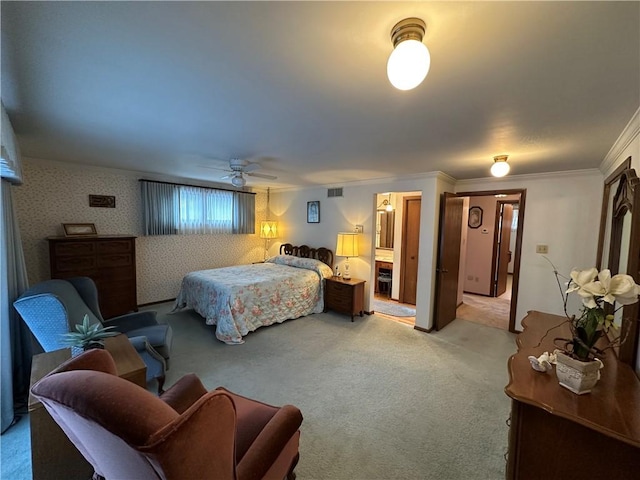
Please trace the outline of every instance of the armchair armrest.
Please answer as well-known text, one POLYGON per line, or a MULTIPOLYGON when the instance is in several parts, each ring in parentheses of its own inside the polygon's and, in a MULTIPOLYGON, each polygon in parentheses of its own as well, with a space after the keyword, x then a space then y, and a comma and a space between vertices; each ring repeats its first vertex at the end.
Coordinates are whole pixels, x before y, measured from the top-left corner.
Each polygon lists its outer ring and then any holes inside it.
POLYGON ((235 479, 235 432, 236 426, 233 402, 226 394, 214 391, 203 396, 175 420, 149 437, 145 445, 138 447, 141 452, 157 458, 163 458, 162 467, 164 478, 225 479, 235 479))
POLYGON ((143 311, 141 312, 135 312, 112 318, 103 322, 103 326, 112 326, 116 327, 116 330, 122 333, 125 333, 132 330, 155 325, 159 323, 156 318, 157 311, 143 311))
POLYGON ((160 399, 169 405, 180 415, 185 411, 200 398, 208 392, 195 374, 186 374, 171 387, 160 396, 160 399))
MULTIPOLYGON (((239 479, 252 478, 262 478, 276 460, 286 445, 300 427, 303 419, 301 412, 297 407, 290 405, 283 405, 259 433, 237 465, 237 475, 239 479)), ((240 423, 238 429, 243 428, 240 423)))

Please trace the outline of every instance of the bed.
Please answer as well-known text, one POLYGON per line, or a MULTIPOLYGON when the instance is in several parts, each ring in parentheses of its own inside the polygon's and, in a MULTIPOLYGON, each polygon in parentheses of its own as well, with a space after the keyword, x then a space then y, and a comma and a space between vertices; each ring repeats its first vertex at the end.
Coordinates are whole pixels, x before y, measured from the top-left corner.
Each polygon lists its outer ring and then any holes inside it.
POLYGON ((324 279, 332 276, 333 252, 325 248, 311 248, 305 245, 295 246, 287 243, 280 246, 280 254, 261 263, 204 270, 189 273, 183 278, 181 288, 175 302, 173 311, 190 307, 205 319, 207 325, 216 325, 216 338, 228 344, 244 344, 243 337, 258 328, 324 311, 324 279))

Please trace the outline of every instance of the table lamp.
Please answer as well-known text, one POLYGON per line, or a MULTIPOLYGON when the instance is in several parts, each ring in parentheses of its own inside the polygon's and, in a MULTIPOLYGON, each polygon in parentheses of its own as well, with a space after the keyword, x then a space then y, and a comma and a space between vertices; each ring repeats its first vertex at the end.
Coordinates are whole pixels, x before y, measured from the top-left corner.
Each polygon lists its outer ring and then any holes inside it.
POLYGON ((351 278, 349 268, 349 257, 355 257, 359 255, 358 250, 358 240, 357 233, 347 232, 340 232, 337 236, 336 256, 340 256, 347 257, 344 266, 343 279, 348 280, 351 278))

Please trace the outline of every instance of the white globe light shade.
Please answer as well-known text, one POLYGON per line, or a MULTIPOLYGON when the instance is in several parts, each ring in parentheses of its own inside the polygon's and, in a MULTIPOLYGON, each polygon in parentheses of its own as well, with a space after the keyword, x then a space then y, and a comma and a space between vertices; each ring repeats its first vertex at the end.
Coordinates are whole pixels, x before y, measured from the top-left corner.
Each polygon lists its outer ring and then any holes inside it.
POLYGON ((246 180, 241 176, 236 176, 232 178, 231 182, 233 186, 238 187, 244 187, 246 183, 246 180))
POLYGON ((425 78, 428 73, 430 66, 430 53, 426 46, 422 42, 411 39, 402 42, 397 45, 389 57, 387 65, 387 72, 390 83, 396 88, 400 90, 409 90, 418 86, 425 78))
POLYGON ((506 160, 502 161, 496 161, 491 167, 491 172, 493 176, 498 177, 502 177, 506 175, 509 171, 510 167, 506 160))

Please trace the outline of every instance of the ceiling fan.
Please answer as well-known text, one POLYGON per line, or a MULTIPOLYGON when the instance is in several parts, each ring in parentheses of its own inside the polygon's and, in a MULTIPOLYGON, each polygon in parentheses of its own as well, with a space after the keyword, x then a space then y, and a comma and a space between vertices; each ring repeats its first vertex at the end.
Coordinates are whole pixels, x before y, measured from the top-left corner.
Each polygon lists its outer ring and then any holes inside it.
MULTIPOLYGON (((223 180, 230 179, 233 186, 238 187, 244 187, 246 183, 245 175, 250 176, 273 180, 277 178, 276 176, 254 172, 260 168, 260 164, 254 163, 241 159, 231 159, 229 162, 229 169, 220 169, 228 172, 230 172, 219 179, 223 180)), ((215 168, 214 166, 209 168, 215 168)))

